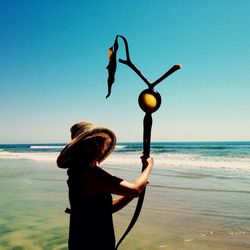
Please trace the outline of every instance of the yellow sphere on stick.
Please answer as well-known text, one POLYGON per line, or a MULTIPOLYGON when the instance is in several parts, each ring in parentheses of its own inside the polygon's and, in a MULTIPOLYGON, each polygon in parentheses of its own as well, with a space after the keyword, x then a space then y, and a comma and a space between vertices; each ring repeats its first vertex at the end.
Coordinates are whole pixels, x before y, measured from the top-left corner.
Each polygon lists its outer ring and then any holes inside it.
POLYGON ((146 93, 142 96, 143 105, 144 104, 149 110, 153 110, 156 107, 157 103, 157 101, 154 95, 146 93))
POLYGON ((146 89, 140 94, 139 99, 139 104, 141 108, 143 111, 152 113, 156 111, 159 107, 161 103, 161 98, 159 94, 159 93, 154 90, 150 89, 146 89))

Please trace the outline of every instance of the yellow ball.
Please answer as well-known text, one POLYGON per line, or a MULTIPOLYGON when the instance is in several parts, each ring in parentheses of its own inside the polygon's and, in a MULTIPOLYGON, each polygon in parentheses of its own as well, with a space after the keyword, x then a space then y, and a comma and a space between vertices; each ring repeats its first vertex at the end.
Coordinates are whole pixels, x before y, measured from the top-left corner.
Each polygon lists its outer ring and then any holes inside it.
POLYGON ((139 94, 139 99, 138 101, 140 106, 143 111, 151 113, 155 112, 160 106, 161 102, 161 99, 160 94, 153 89, 147 89, 143 91, 142 91, 140 95, 139 94))
POLYGON ((146 93, 142 96, 142 101, 146 108, 150 110, 152 110, 156 107, 157 103, 157 101, 154 95, 146 93))

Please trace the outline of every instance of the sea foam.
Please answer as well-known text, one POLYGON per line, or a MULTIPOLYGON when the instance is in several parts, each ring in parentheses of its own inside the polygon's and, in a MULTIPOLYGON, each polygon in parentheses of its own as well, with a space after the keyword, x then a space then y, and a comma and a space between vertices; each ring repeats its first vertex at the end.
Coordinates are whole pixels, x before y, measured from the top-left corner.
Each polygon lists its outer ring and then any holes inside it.
POLYGON ((58 154, 58 153, 53 152, 49 153, 45 152, 47 153, 38 152, 40 153, 27 153, 13 152, 1 151, 0 154, 0 159, 18 159, 40 161, 55 161, 58 154))
POLYGON ((32 149, 62 149, 65 147, 63 146, 48 146, 50 145, 46 146, 48 145, 40 146, 36 146, 34 145, 29 147, 32 149))
MULTIPOLYGON (((155 159, 154 167, 159 168, 210 168, 240 170, 245 170, 250 171, 250 143, 247 142, 233 143, 152 143, 151 150, 151 156, 155 159)), ((0 147, 0 159, 13 159, 55 162, 57 157, 66 144, 20 144, 7 145, 2 144, 0 147)), ((114 151, 110 156, 103 164, 118 166, 137 166, 141 164, 140 156, 142 155, 142 143, 123 143, 117 145, 114 151)))
MULTIPOLYGON (((198 155, 188 154, 165 153, 161 154, 151 155, 154 159, 154 164, 156 167, 171 168, 176 168, 174 167, 183 168, 218 168, 222 169, 243 170, 250 170, 250 158, 244 158, 208 157, 209 156, 203 157, 198 155)), ((18 159, 39 161, 43 161, 56 162, 56 159, 60 152, 22 152, 16 152, 0 151, 0 159, 18 159)), ((136 153, 117 153, 115 152, 107 159, 101 164, 114 165, 121 165, 132 166, 140 164, 140 155, 136 153)))
MULTIPOLYGON (((250 170, 250 158, 240 158, 234 157, 236 158, 216 157, 207 157, 209 156, 203 157, 198 155, 192 154, 174 154, 171 153, 167 154, 161 154, 151 155, 154 159, 154 165, 157 167, 172 168, 176 167, 187 168, 218 168, 222 169, 243 170, 250 170)), ((140 161, 139 155, 135 154, 115 154, 115 153, 109 157, 105 162, 106 164, 113 165, 138 165, 140 161)))

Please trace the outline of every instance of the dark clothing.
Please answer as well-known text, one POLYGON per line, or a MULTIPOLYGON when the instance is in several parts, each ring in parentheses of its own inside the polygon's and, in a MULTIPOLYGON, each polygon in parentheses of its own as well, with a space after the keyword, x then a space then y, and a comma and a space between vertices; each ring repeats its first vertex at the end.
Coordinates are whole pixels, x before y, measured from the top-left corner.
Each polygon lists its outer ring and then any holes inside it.
POLYGON ((99 249, 112 250, 115 248, 115 238, 112 215, 112 197, 110 193, 101 192, 96 195, 88 195, 82 191, 81 185, 84 176, 89 170, 100 177, 106 173, 100 168, 89 165, 79 170, 68 169, 68 173, 69 177, 67 182, 69 189, 69 199, 71 207, 70 217, 69 238, 68 247, 69 245, 69 250, 101 250, 99 249))

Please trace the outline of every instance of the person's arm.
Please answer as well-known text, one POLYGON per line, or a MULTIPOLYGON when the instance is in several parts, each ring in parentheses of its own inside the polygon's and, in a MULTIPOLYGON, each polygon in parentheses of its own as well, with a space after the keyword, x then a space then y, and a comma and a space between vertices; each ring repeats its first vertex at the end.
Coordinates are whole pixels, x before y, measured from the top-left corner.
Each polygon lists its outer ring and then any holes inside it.
POLYGON ((151 172, 153 166, 153 162, 154 162, 152 158, 145 159, 144 157, 141 157, 142 163, 144 167, 144 171, 136 178, 134 182, 122 181, 117 189, 113 190, 114 192, 112 193, 127 196, 131 196, 134 198, 139 196, 139 195, 148 183, 149 183, 148 178, 151 172))
POLYGON ((134 199, 134 197, 130 196, 120 196, 116 198, 113 198, 112 207, 112 212, 114 213, 118 211, 124 207, 134 199))
MULTIPOLYGON (((151 158, 145 159, 143 156, 141 159, 144 167, 144 171, 138 176, 134 182, 129 182, 118 178, 111 175, 104 171, 102 175, 97 175, 91 172, 86 177, 86 178, 83 182, 83 188, 86 193, 93 194, 100 192, 106 192, 127 197, 131 197, 131 200, 136 197, 138 197, 141 192, 145 187, 148 183, 148 177, 151 172, 153 164, 153 159, 151 158)), ((126 202, 122 198, 122 202, 126 202)))
MULTIPOLYGON (((148 179, 148 177, 152 169, 153 164, 153 160, 151 158, 147 159, 146 159, 143 157, 141 157, 142 162, 144 167, 146 168, 148 167, 148 169, 144 172, 136 179, 134 183, 135 187, 139 193, 142 191, 149 182, 148 179), (148 166, 149 164, 151 166, 148 166), (146 179, 146 183, 145 181, 146 179)), ((120 196, 114 199, 113 200, 113 213, 117 212, 118 211, 124 207, 129 203, 136 197, 132 196, 120 196)), ((137 198, 137 193, 136 196, 137 198)))

